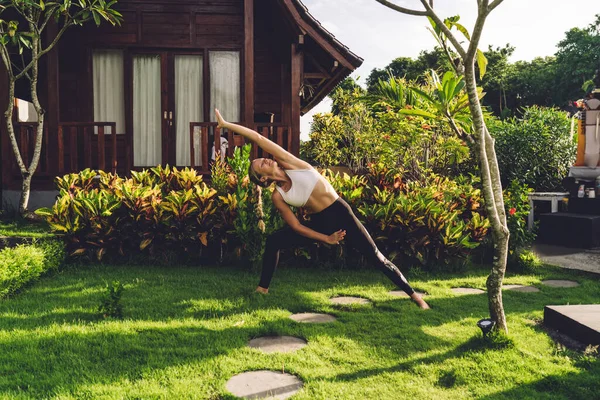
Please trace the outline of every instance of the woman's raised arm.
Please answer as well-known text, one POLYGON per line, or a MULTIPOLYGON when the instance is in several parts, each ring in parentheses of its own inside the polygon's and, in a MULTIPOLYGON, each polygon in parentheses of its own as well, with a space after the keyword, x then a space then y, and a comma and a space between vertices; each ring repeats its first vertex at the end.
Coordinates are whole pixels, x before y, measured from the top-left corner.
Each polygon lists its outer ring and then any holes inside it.
POLYGON ((307 163, 299 159, 277 144, 253 130, 246 127, 228 122, 224 120, 219 111, 215 108, 215 113, 219 128, 224 128, 230 130, 247 138, 258 146, 263 150, 272 155, 277 159, 298 168, 304 168, 307 163))

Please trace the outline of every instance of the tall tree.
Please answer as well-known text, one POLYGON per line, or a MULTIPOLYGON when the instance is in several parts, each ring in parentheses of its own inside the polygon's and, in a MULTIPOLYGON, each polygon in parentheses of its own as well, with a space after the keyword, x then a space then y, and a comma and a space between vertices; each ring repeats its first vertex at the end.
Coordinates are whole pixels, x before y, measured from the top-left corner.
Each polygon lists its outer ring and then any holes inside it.
POLYGON ((120 24, 123 16, 113 8, 118 0, 62 0, 45 2, 41 0, 0 0, 0 17, 11 16, 11 20, 0 19, 0 53, 8 78, 8 106, 5 114, 7 130, 15 158, 22 176, 22 186, 19 210, 22 215, 26 214, 29 200, 32 178, 38 166, 41 153, 45 111, 40 102, 37 89, 39 70, 39 60, 56 46, 66 30, 75 25, 81 25, 93 19, 97 26, 104 20, 113 24, 120 24), (33 154, 31 160, 24 160, 19 148, 13 124, 13 114, 16 82, 23 78, 28 79, 33 105, 37 115, 37 126, 33 154), (48 24, 57 23, 57 32, 55 36, 45 34, 48 24), (25 29, 18 29, 23 24, 25 29), (28 53, 26 57, 23 53, 28 53))
POLYGON ((370 93, 377 89, 379 80, 387 80, 391 74, 394 78, 402 78, 408 81, 416 81, 420 83, 425 83, 426 79, 426 73, 432 69, 437 71, 442 70, 446 70, 451 67, 448 58, 445 52, 439 47, 435 47, 432 51, 423 50, 415 60, 409 57, 398 57, 385 67, 381 69, 377 68, 373 69, 367 79, 367 89, 370 93))
POLYGON ((422 9, 411 9, 397 5, 387 0, 374 0, 387 7, 405 14, 428 17, 432 23, 439 39, 447 43, 458 56, 456 68, 464 77, 474 129, 474 134, 479 154, 480 169, 486 208, 492 229, 492 237, 494 245, 494 258, 491 270, 487 280, 489 313, 497 329, 508 332, 502 299, 502 282, 505 274, 508 251, 509 230, 507 226, 499 168, 492 138, 488 130, 485 122, 477 88, 475 64, 477 60, 481 76, 485 71, 485 63, 483 54, 478 48, 479 43, 487 17, 504 0, 477 0, 478 13, 473 30, 469 33, 463 26, 458 24, 458 19, 453 17, 442 20, 434 10, 433 0, 419 0, 422 5, 422 9), (468 46, 464 46, 452 30, 454 27, 468 39, 468 46))
POLYGON ((495 50, 491 45, 484 54, 488 62, 486 73, 479 82, 480 86, 484 89, 486 95, 483 99, 483 103, 491 108, 494 113, 501 115, 504 109, 510 108, 507 101, 511 94, 507 94, 509 79, 509 75, 510 65, 508 59, 516 49, 508 44, 504 47, 497 47, 495 50))
POLYGON ((557 68, 556 75, 557 79, 553 89, 557 92, 556 96, 561 103, 582 97, 584 93, 581 86, 587 81, 593 79, 595 70, 600 67, 600 14, 597 14, 594 22, 585 28, 574 28, 568 31, 564 39, 557 44, 558 50, 556 54, 556 62, 557 68))

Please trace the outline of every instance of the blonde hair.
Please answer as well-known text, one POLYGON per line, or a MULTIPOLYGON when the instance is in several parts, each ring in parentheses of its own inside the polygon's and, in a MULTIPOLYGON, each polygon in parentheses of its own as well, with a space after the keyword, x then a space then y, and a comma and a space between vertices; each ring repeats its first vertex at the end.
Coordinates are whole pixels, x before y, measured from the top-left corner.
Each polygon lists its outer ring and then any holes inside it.
POLYGON ((258 186, 266 188, 267 187, 272 183, 272 181, 267 179, 266 181, 261 181, 262 176, 255 171, 252 165, 252 163, 251 162, 248 171, 249 180, 258 186))

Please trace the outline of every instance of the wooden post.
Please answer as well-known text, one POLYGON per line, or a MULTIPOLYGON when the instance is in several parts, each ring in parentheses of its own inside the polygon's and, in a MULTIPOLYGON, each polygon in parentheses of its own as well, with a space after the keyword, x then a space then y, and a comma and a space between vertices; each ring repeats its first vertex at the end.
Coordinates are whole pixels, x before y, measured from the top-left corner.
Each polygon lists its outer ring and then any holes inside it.
POLYGON ((244 0, 244 74, 244 89, 243 93, 244 105, 244 113, 243 117, 244 125, 252 127, 254 120, 254 46, 254 0, 244 0))
POLYGON ((112 152, 111 163, 112 173, 116 175, 117 169, 117 136, 116 123, 112 123, 110 124, 111 128, 111 148, 112 152))
POLYGON ((208 168, 209 162, 208 163, 209 153, 208 149, 209 147, 209 143, 208 138, 209 134, 209 130, 208 126, 201 126, 201 152, 202 156, 201 161, 202 170, 208 172, 208 168))
POLYGON ((196 166, 195 163, 195 159, 194 138, 194 130, 195 130, 193 121, 192 123, 191 121, 189 126, 190 132, 190 166, 193 170, 196 166))
POLYGON ((297 44, 293 43, 291 46, 291 116, 292 140, 292 148, 290 149, 292 153, 297 156, 299 154, 300 134, 300 111, 301 106, 300 91, 302 82, 303 66, 303 52, 299 49, 297 44))
POLYGON ((63 126, 59 124, 57 132, 57 158, 58 158, 56 166, 58 174, 62 174, 64 171, 64 145, 63 126))
POLYGON ((98 168, 100 170, 105 171, 105 134, 104 130, 105 130, 103 125, 102 125, 98 127, 98 131, 97 140, 98 138, 97 146, 98 168))
POLYGON ((0 144, 0 210, 3 204, 2 193, 3 188, 8 188, 11 183, 12 178, 10 173, 13 161, 12 150, 9 140, 4 113, 8 106, 8 76, 3 63, 0 63, 0 144))
MULTIPOLYGON (((57 135, 60 111, 59 104, 59 51, 60 43, 47 54, 47 88, 45 110, 46 108, 45 122, 48 127, 49 137, 48 144, 49 148, 51 169, 49 171, 52 175, 58 168, 56 157, 58 153, 58 146, 57 135)), ((52 18, 48 23, 46 30, 47 44, 55 38, 58 33, 58 25, 52 18)))

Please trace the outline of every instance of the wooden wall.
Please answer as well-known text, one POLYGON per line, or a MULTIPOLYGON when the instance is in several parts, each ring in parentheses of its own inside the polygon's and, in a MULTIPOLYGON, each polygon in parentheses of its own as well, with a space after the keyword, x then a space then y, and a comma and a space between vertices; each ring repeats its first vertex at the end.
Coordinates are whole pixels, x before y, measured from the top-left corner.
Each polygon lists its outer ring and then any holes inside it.
MULTIPOLYGON (((114 27, 104 22, 98 29, 93 24, 80 28, 74 28, 64 36, 60 45, 60 121, 80 121, 93 119, 93 110, 91 81, 90 48, 136 48, 185 50, 192 49, 239 50, 243 54, 244 35, 243 16, 243 0, 200 0, 158 1, 120 0, 118 6, 124 17, 122 27, 114 27)), ((275 122, 289 121, 289 112, 287 117, 282 116, 289 108, 290 63, 289 58, 289 43, 291 36, 281 17, 270 1, 255 0, 255 63, 254 76, 255 114, 275 113, 275 122)))

